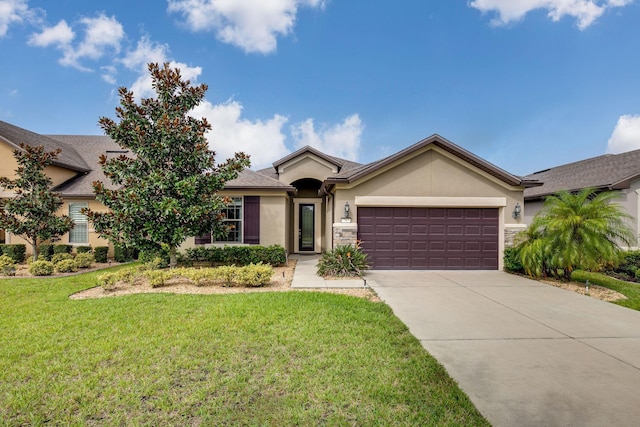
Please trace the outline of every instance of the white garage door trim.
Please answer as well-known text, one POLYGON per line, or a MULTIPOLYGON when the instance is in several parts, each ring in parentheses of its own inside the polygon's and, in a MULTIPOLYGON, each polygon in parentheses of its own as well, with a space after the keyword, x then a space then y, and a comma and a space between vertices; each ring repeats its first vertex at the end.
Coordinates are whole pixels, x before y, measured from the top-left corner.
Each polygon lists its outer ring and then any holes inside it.
POLYGON ((355 196, 355 206, 377 207, 375 206, 386 207, 429 207, 440 208, 444 207, 457 208, 498 208, 507 206, 507 199, 504 197, 415 197, 393 196, 355 196))

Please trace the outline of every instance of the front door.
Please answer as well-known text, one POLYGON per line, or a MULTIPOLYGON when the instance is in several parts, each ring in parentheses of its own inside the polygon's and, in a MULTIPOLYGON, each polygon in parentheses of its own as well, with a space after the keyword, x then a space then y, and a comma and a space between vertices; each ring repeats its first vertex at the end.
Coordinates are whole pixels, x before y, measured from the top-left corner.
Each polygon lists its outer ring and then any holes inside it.
POLYGON ((314 232, 315 225, 314 220, 315 213, 314 212, 315 204, 299 204, 299 221, 300 225, 299 236, 299 251, 314 251, 315 248, 314 243, 315 239, 314 232))

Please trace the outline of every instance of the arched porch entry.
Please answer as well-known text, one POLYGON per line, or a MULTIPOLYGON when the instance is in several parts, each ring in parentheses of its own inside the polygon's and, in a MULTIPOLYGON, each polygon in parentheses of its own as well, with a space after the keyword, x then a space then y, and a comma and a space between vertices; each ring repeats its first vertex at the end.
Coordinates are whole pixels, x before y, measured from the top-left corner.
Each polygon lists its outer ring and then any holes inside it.
POLYGON ((297 192, 292 204, 293 229, 291 234, 294 253, 321 253, 323 246, 322 241, 324 233, 325 203, 324 198, 318 195, 323 181, 312 178, 303 178, 295 181, 290 184, 296 188, 297 192))

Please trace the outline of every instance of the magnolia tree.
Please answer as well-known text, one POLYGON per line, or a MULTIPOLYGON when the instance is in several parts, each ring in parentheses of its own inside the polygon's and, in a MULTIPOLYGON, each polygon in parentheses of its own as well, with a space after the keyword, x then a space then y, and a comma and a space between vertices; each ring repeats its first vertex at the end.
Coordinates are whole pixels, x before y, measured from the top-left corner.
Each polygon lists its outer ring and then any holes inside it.
POLYGON ((40 243, 60 236, 70 231, 74 225, 72 219, 66 215, 56 215, 57 210, 63 205, 61 194, 51 191, 52 181, 44 172, 45 168, 53 163, 61 151, 60 149, 47 153, 42 146, 32 146, 21 144, 19 149, 14 151, 14 156, 18 164, 16 171, 17 178, 0 177, 0 186, 6 191, 15 193, 14 197, 0 199, 0 227, 11 233, 21 237, 31 245, 34 261, 38 256, 40 243))
POLYGON ((116 108, 117 121, 104 117, 99 120, 100 126, 126 153, 110 158, 103 154, 99 160, 104 173, 113 185, 109 186, 99 181, 93 183, 96 199, 109 208, 108 212, 85 211, 97 232, 112 242, 147 250, 168 249, 171 267, 176 265, 177 248, 188 237, 213 232, 219 234, 224 231, 221 210, 228 201, 217 193, 244 168, 249 166, 249 158, 242 152, 216 166, 213 151, 209 150, 204 134, 211 127, 205 119, 196 119, 188 114, 203 100, 207 85, 192 86, 189 80, 183 81, 179 69, 171 69, 168 65, 148 64, 156 97, 143 99, 136 103, 132 92, 124 88, 119 88, 120 106, 116 108))

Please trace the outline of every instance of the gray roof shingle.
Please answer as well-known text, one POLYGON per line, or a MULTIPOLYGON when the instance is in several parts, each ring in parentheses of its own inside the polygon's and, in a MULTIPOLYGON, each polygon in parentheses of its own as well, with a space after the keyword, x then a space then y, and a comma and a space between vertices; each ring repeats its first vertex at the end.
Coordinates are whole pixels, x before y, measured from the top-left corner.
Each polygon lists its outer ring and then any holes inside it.
POLYGON ((90 168, 86 173, 80 174, 56 187, 54 190, 60 192, 67 197, 94 197, 92 183, 95 181, 102 181, 107 187, 111 189, 115 188, 105 176, 98 162, 99 158, 102 154, 111 155, 119 155, 127 150, 124 150, 108 136, 64 135, 48 135, 48 137, 56 141, 62 146, 73 147, 75 151, 84 161, 90 168))
POLYGON ((0 140, 2 140, 14 148, 18 149, 21 143, 31 146, 43 146, 46 151, 53 151, 61 147, 62 151, 53 164, 80 172, 86 172, 91 169, 82 156, 75 150, 74 146, 62 141, 57 141, 47 136, 38 134, 5 122, 0 121, 0 140))
POLYGON ((589 187, 594 187, 600 189, 619 189, 628 188, 630 181, 640 176, 640 149, 620 154, 608 154, 571 163, 551 168, 528 175, 524 178, 537 180, 544 182, 542 186, 525 189, 524 195, 527 200, 542 198, 562 190, 574 191, 589 187))

